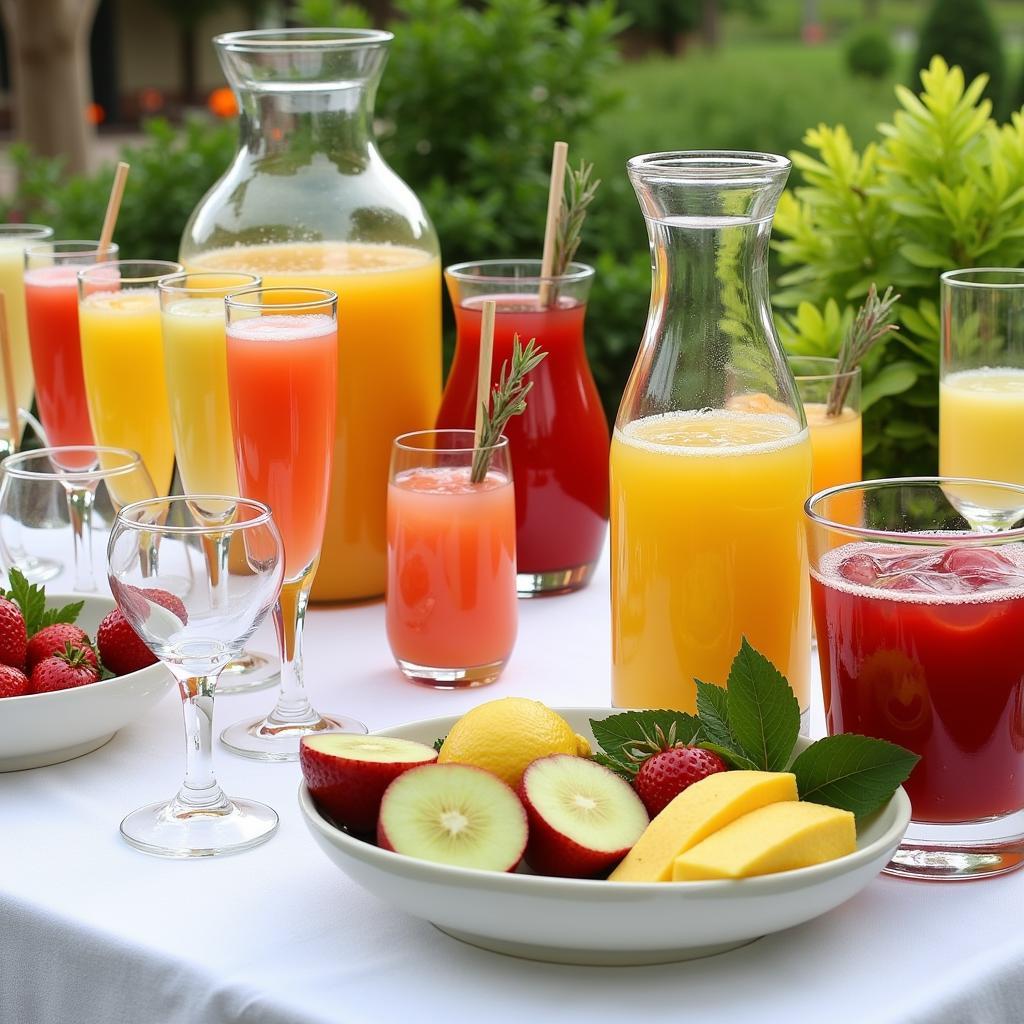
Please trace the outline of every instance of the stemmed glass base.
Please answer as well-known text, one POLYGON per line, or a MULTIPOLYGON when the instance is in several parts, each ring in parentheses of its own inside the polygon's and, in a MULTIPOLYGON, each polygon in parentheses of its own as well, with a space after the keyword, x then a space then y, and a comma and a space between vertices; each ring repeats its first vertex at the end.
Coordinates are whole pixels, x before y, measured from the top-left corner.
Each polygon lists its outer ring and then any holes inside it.
POLYGON ((166 857, 184 859, 237 853, 268 841, 278 828, 278 815, 273 809, 259 802, 243 799, 230 800, 226 797, 215 807, 193 808, 176 797, 169 802, 154 803, 138 809, 124 818, 120 826, 121 834, 129 844, 146 853, 166 857))
POLYGON ((341 716, 319 714, 314 711, 314 719, 297 722, 280 718, 275 713, 259 719, 236 723, 221 732, 221 741, 229 749, 242 756, 265 761, 294 761, 298 759, 301 737, 329 730, 363 734, 368 732, 367 726, 357 720, 341 716))
POLYGON ((280 661, 275 655, 249 650, 245 650, 240 657, 228 663, 220 675, 217 688, 218 695, 227 695, 252 692, 268 688, 276 684, 280 677, 280 661))

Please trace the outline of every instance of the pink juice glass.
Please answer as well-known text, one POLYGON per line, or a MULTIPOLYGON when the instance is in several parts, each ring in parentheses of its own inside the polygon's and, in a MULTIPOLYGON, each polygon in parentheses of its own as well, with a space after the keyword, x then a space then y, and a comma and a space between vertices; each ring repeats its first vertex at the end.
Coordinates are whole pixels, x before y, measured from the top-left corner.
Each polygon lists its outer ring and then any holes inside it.
POLYGON ((407 678, 439 688, 457 688, 484 685, 498 678, 511 653, 517 632, 516 525, 514 492, 508 440, 502 437, 496 445, 484 450, 491 463, 481 481, 472 483, 474 433, 470 430, 437 430, 404 434, 394 441, 387 504, 387 539, 388 561, 386 620, 388 639, 397 663, 407 678))
POLYGON ((269 716, 232 725, 221 734, 222 741, 237 753, 260 760, 297 760, 301 736, 334 728, 363 733, 367 728, 357 720, 317 712, 306 695, 303 676, 302 637, 305 614, 324 536, 333 454, 338 350, 336 293, 318 288, 250 288, 225 297, 227 378, 239 490, 243 496, 269 505, 283 540, 285 560, 284 582, 273 614, 280 648, 281 678, 278 702, 269 716))

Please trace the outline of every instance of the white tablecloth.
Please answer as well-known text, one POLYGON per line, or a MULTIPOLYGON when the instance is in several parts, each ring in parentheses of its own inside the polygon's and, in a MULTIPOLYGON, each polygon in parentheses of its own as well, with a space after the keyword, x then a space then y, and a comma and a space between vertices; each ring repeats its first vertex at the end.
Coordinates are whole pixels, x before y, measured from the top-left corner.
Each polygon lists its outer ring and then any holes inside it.
MULTIPOLYGON (((721 1024, 828 1021, 832 1024, 1016 1024, 1024 1018, 1024 873, 980 882, 930 885, 880 877, 859 896, 823 918, 716 958, 668 966, 608 969, 557 966, 516 960, 465 946, 359 890, 322 855, 307 834, 296 805, 297 764, 255 764, 217 749, 219 777, 229 793, 263 799, 280 811, 282 827, 269 844, 237 856, 190 862, 167 861, 137 853, 119 838, 118 823, 127 811, 176 791, 182 771, 182 727, 177 695, 171 692, 152 713, 91 755, 58 766, 0 775, 0 1022, 6 1024, 216 1024, 221 1021, 296 1024, 365 1022, 475 1022, 710 1021, 721 1024)), ((521 693, 557 705, 604 705, 609 699, 607 569, 587 591, 568 597, 520 603, 521 632, 514 657, 503 679, 483 692, 434 692, 405 683, 390 661, 380 604, 312 611, 307 627, 307 677, 314 700, 322 709, 352 713, 375 729, 415 719, 459 712, 484 699, 521 693)), ((269 708, 273 691, 218 700, 219 725, 269 708)))

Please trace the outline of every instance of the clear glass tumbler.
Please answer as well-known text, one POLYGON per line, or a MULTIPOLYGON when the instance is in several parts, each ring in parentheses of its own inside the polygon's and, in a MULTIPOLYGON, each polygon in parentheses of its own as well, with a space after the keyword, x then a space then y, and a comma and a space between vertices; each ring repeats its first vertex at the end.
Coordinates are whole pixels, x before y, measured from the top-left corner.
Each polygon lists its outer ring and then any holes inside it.
POLYGON ((388 639, 398 666, 409 679, 441 689, 479 686, 496 681, 513 650, 517 629, 516 548, 515 500, 508 438, 503 437, 491 448, 475 449, 473 430, 436 430, 401 435, 394 441, 387 505, 388 571, 386 618, 388 639))
MULTIPOLYGON (((1024 366, 1024 270, 993 268, 953 270, 941 276, 941 332, 939 474, 1024 484, 1024 366)), ((981 527, 1001 528, 1019 518, 1021 507, 990 507, 991 496, 984 492, 976 503, 971 489, 960 487, 953 496, 964 515, 981 527)), ((1007 491, 1006 500, 1015 501, 1014 492, 1007 491)))
MULTIPOLYGON (((814 608, 828 733, 850 732, 883 738, 921 755, 906 785, 913 809, 913 823, 887 871, 924 880, 974 878, 1011 871, 1024 865, 1024 580, 1024 529, 979 530, 948 497, 965 483, 960 479, 936 477, 882 480, 841 486, 815 494, 806 505, 814 608), (852 506, 859 510, 853 523, 846 514, 852 506)), ((1024 506, 1024 486, 968 480, 977 509, 1024 506)))

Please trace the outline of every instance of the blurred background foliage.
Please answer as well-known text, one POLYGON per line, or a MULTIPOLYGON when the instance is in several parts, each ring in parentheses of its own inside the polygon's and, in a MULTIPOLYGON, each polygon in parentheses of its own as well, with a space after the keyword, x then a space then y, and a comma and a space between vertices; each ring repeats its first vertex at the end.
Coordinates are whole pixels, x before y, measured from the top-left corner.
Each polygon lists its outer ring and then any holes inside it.
MULTIPOLYGON (((1024 126, 1011 112, 1024 102, 1024 69, 1014 33, 1024 31, 1024 4, 975 0, 537 0, 396 0, 387 23, 397 34, 377 102, 377 131, 382 153, 421 196, 438 228, 445 261, 540 254, 551 142, 566 137, 574 159, 591 159, 602 182, 578 255, 599 270, 588 315, 587 343, 608 414, 613 417, 646 320, 651 281, 646 232, 623 166, 635 154, 663 149, 734 148, 800 154, 776 224, 773 270, 779 328, 790 351, 832 354, 870 280, 901 292, 901 335, 875 354, 867 375, 867 470, 873 474, 935 471, 937 274, 950 267, 998 259, 1011 266, 1024 261, 1024 208, 1020 197, 998 210, 1024 176, 1024 126), (925 107, 912 98, 921 88, 919 73, 935 53, 989 78, 966 90, 965 78, 940 67, 930 73, 925 107)), ((181 125, 154 118, 125 153, 133 168, 117 231, 123 252, 134 257, 175 258, 184 221, 233 156, 236 138, 234 118, 194 112, 181 125)), ((65 237, 93 237, 102 219, 111 171, 67 178, 59 164, 12 146, 17 188, 6 200, 5 219, 40 220, 65 237)), ((293 24, 369 26, 380 6, 325 0, 293 0, 288 15, 293 24)))

